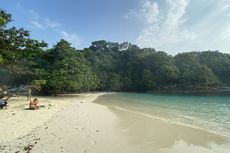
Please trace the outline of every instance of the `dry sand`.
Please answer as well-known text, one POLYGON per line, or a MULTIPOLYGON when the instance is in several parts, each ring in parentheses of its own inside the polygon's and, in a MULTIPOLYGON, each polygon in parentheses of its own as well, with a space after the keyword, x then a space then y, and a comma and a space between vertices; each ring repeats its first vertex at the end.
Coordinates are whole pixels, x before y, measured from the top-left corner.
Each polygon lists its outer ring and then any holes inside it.
POLYGON ((14 98, 9 101, 10 106, 8 109, 0 111, 0 152, 13 153, 25 152, 40 153, 128 153, 214 153, 229 153, 229 149, 225 144, 224 139, 210 133, 182 126, 166 124, 159 121, 146 119, 140 116, 122 111, 112 109, 106 106, 92 103, 97 97, 106 93, 96 93, 92 94, 82 94, 71 97, 37 97, 46 107, 35 111, 27 110, 28 104, 25 97, 14 98), (208 144, 209 140, 215 140, 215 144, 208 144))
POLYGON ((69 103, 69 101, 63 100, 57 98, 45 97, 47 98, 42 97, 38 97, 39 101, 40 101, 39 105, 45 105, 45 108, 42 108, 38 110, 29 110, 28 107, 29 101, 26 101, 26 97, 15 97, 11 99, 10 99, 8 103, 9 103, 9 108, 0 110, 0 142, 6 142, 14 140, 20 137, 24 136, 35 129, 37 127, 50 120, 51 117, 59 110, 67 104, 69 103))
POLYGON ((38 110, 27 110, 28 104, 25 100, 25 97, 11 99, 9 103, 11 105, 8 109, 0 111, 0 152, 13 152, 11 153, 20 152, 26 152, 26 151, 39 153, 44 152, 48 153, 69 152, 77 153, 96 152, 100 153, 113 151, 118 152, 127 146, 126 141, 120 133, 122 133, 122 129, 116 129, 116 115, 110 111, 107 107, 92 103, 97 97, 104 93, 96 93, 94 94, 81 94, 77 96, 65 98, 61 97, 56 98, 48 97, 38 97, 39 99, 46 107, 38 110))

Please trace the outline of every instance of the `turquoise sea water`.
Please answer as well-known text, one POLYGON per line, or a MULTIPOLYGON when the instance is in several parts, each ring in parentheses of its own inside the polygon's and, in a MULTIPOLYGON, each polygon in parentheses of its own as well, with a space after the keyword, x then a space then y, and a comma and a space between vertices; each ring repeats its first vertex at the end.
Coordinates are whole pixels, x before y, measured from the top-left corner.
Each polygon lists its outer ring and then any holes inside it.
POLYGON ((122 93, 110 94, 102 96, 95 102, 107 105, 114 108, 129 112, 138 114, 146 117, 164 121, 171 124, 178 124, 191 127, 202 129, 219 135, 224 136, 230 139, 230 93, 227 92, 223 93, 212 93, 188 94, 156 94, 126 93, 122 93))

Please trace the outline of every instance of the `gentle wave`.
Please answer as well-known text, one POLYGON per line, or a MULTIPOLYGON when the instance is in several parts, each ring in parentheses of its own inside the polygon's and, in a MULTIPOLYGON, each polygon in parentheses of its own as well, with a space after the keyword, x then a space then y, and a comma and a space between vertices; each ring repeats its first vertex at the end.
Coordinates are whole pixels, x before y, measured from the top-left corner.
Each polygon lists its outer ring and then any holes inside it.
POLYGON ((214 144, 208 144, 208 147, 204 147, 191 144, 188 144, 182 140, 176 142, 175 143, 172 147, 160 150, 165 153, 176 153, 180 152, 181 153, 181 152, 186 153, 189 149, 189 153, 229 153, 230 148, 229 144, 224 144, 220 145, 214 144))
MULTIPOLYGON (((169 124, 179 125, 191 128, 200 130, 208 132, 214 134, 228 138, 230 141, 230 135, 226 133, 220 132, 221 131, 217 132, 216 132, 212 130, 203 128, 189 124, 184 123, 177 121, 176 121, 169 119, 164 118, 155 116, 140 112, 129 110, 118 106, 108 105, 106 105, 112 108, 114 108, 118 110, 123 111, 130 113, 136 114, 147 118, 156 120, 169 124)), ((195 119, 189 116, 185 116, 185 118, 193 119, 195 119)))

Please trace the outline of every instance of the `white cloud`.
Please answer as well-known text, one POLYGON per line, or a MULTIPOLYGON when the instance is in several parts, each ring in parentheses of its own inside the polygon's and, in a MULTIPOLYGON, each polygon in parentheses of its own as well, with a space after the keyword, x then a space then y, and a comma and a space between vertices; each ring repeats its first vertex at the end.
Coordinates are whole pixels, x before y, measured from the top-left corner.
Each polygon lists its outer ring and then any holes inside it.
POLYGON ((230 8, 230 4, 225 4, 227 5, 222 6, 223 11, 224 10, 228 10, 230 8))
POLYGON ((158 5, 155 1, 151 0, 146 0, 143 2, 143 6, 141 10, 141 11, 143 14, 145 19, 148 24, 152 24, 158 21, 158 17, 159 13, 158 5))
POLYGON ((69 32, 63 31, 59 31, 60 35, 61 33, 62 38, 68 41, 74 46, 76 47, 76 46, 80 45, 81 41, 81 39, 77 36, 79 35, 75 33, 71 34, 67 33, 69 32))
POLYGON ((177 30, 178 27, 183 24, 184 20, 183 17, 186 12, 186 8, 188 4, 188 0, 166 0, 169 6, 169 8, 166 21, 165 22, 163 25, 163 28, 170 32, 173 31, 177 30))
POLYGON ((219 38, 219 40, 229 39, 230 37, 230 26, 228 27, 224 30, 223 31, 220 35, 219 38))
POLYGON ((66 40, 70 42, 74 47, 76 47, 81 44, 81 39, 79 37, 77 33, 71 33, 71 34, 64 30, 62 30, 62 27, 60 23, 53 21, 47 18, 44 19, 40 17, 40 15, 38 13, 31 9, 29 12, 31 16, 32 20, 31 18, 30 24, 34 26, 36 28, 43 30, 51 30, 55 32, 60 35, 61 38, 66 40))
POLYGON ((52 28, 57 28, 61 26, 61 24, 50 20, 51 19, 45 19, 44 21, 46 26, 52 28))
POLYGON ((30 10, 29 11, 31 17, 31 21, 30 22, 33 26, 37 28, 45 30, 44 29, 50 28, 54 30, 59 27, 61 26, 61 24, 50 20, 51 19, 45 18, 46 19, 41 18, 39 14, 32 9, 30 10))
POLYGON ((223 10, 230 10, 230 0, 219 0, 219 5, 222 9, 223 10))
MULTIPOLYGON (((158 50, 164 50, 171 54, 175 54, 182 51, 201 50, 215 50, 217 49, 224 52, 230 52, 229 48, 230 32, 229 28, 230 26, 230 0, 172 0, 165 0, 161 1, 155 0, 141 0, 142 4, 140 8, 136 9, 136 13, 140 16, 129 16, 131 17, 135 17, 136 20, 143 24, 142 29, 138 34, 134 42, 141 47, 154 47, 158 50)), ((129 14, 136 14, 133 12, 129 14)))
POLYGON ((159 12, 158 5, 154 0, 142 0, 142 8, 137 11, 136 9, 130 9, 124 16, 123 14, 123 18, 128 19, 143 19, 144 17, 146 25, 147 24, 150 24, 156 22, 158 20, 158 16, 159 12))
POLYGON ((188 5, 189 1, 190 0, 166 0, 168 7, 167 13, 163 20, 160 23, 158 19, 160 16, 160 11, 158 8, 158 3, 153 0, 148 0, 146 5, 146 1, 142 7, 142 9, 149 10, 144 13, 144 16, 145 22, 149 23, 148 25, 144 27, 144 28, 137 38, 136 43, 142 47, 161 47, 168 44, 172 44, 186 40, 194 40, 197 36, 195 33, 185 29, 183 25, 185 21, 184 15, 186 14, 186 9, 188 5))
POLYGON ((29 22, 35 27, 39 29, 45 29, 45 27, 43 25, 36 21, 32 20, 29 22))

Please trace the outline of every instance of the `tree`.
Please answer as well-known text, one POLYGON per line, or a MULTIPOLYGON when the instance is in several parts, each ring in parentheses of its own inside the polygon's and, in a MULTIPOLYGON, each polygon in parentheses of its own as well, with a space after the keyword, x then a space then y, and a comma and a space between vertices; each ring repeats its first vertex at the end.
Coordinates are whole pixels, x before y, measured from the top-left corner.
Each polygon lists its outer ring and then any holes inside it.
POLYGON ((111 73, 109 76, 108 86, 108 90, 113 91, 119 91, 121 86, 122 86, 121 82, 120 81, 120 76, 119 75, 115 73, 111 73))
POLYGON ((176 66, 177 66, 180 72, 179 79, 179 83, 183 86, 181 87, 185 87, 193 85, 193 86, 213 84, 218 82, 217 77, 213 74, 212 70, 205 65, 202 65, 200 64, 198 54, 195 52, 191 52, 193 53, 185 53, 179 54, 176 56, 175 57, 176 66))
POLYGON ((40 54, 43 52, 43 48, 47 46, 48 45, 44 42, 40 42, 37 40, 31 39, 30 36, 29 31, 28 31, 23 28, 16 29, 18 28, 14 27, 7 27, 7 24, 12 21, 11 16, 11 14, 1 9, 0 12, 0 16, 3 21, 4 19, 4 21, 0 26, 0 77, 3 78, 7 78, 2 80, 4 80, 6 84, 12 84, 16 85, 17 83, 19 84, 30 83, 32 80, 32 72, 33 74, 32 66, 35 62, 36 58, 39 58, 40 54))
POLYGON ((0 26, 1 28, 6 26, 6 24, 8 24, 11 20, 12 22, 11 16, 11 15, 12 14, 8 13, 2 9, 0 7, 0 26))
POLYGON ((44 57, 47 61, 46 65, 40 66, 42 65, 38 65, 38 71, 36 81, 38 82, 42 82, 43 88, 49 91, 56 93, 71 91, 89 91, 92 89, 96 89, 98 86, 98 81, 97 77, 91 68, 87 60, 84 58, 82 53, 76 50, 74 49, 76 48, 71 47, 71 44, 66 41, 62 39, 52 48, 46 53, 44 57))
POLYGON ((153 90, 154 90, 156 86, 156 82, 153 72, 152 72, 148 69, 144 69, 143 74, 143 87, 144 85, 143 89, 144 91, 153 90))
POLYGON ((8 27, 7 24, 12 21, 10 14, 0 8, 0 84, 10 85, 31 84, 41 87, 42 91, 49 93, 76 92, 92 91, 96 90, 127 91, 138 91, 140 92, 159 89, 194 89, 212 86, 228 86, 230 83, 230 68, 230 55, 214 51, 180 53, 173 57, 162 51, 157 51, 153 48, 144 48, 142 49, 137 46, 127 42, 122 43, 110 42, 104 40, 94 41, 90 47, 83 50, 78 50, 72 46, 68 41, 61 39, 57 44, 50 48, 47 48, 48 44, 43 41, 39 41, 35 39, 30 38, 30 32, 24 28, 8 27))

